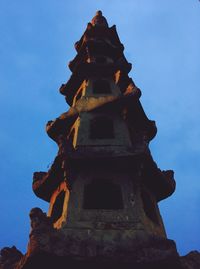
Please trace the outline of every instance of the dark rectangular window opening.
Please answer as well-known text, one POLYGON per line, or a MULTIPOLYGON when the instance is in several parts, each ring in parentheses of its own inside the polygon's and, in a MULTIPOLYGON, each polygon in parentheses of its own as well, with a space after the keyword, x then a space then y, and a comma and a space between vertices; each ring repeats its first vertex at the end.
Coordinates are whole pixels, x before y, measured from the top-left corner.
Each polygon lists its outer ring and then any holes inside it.
POLYGON ((84 191, 83 204, 83 208, 86 209, 99 209, 112 210, 116 210, 123 209, 123 204, 122 193, 120 185, 114 183, 107 180, 99 179, 97 179, 86 185, 85 186, 84 191))
POLYGON ((109 81, 108 81, 104 79, 99 79, 93 82, 93 93, 98 94, 107 94, 111 93, 111 90, 109 81))

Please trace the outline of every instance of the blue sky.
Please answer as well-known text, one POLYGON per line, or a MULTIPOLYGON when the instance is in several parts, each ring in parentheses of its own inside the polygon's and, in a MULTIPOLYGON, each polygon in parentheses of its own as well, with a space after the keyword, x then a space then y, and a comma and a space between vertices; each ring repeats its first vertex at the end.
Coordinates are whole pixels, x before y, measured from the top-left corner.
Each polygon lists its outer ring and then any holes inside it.
POLYGON ((125 47, 125 54, 129 62, 134 65, 130 75, 142 92, 141 102, 149 118, 156 121, 158 129, 158 134, 151 144, 152 155, 161 169, 174 169, 177 186, 175 194, 159 204, 168 236, 167 237, 176 241, 178 250, 181 254, 185 254, 191 250, 196 249, 200 250, 200 239, 199 235, 200 221, 200 189, 199 176, 200 152, 200 88, 200 51, 199 47, 200 37, 200 2, 196 0, 130 0, 120 1, 116 0, 104 1, 76 0, 72 1, 62 0, 28 0, 0 0, 0 27, 1 31, 0 54, 1 59, 0 70, 0 111, 1 119, 0 142, 0 187, 1 191, 0 200, 1 223, 0 236, 0 247, 16 245, 20 250, 25 251, 30 227, 28 214, 32 207, 40 207, 46 211, 48 204, 35 197, 31 189, 33 171, 46 171, 56 155, 57 149, 56 144, 46 135, 45 126, 47 121, 55 118, 68 109, 63 96, 59 94, 58 90, 61 84, 67 81, 70 75, 67 64, 75 55, 74 44, 81 36, 87 25, 97 10, 101 9, 106 17, 110 26, 116 24, 121 41, 125 47))

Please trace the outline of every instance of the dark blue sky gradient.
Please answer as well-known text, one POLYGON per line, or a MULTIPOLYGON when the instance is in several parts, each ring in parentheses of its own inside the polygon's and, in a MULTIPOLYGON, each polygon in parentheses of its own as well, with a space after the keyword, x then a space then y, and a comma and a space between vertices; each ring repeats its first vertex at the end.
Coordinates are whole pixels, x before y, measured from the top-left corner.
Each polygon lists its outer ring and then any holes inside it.
POLYGON ((199 176, 200 154, 200 44, 200 2, 196 0, 170 0, 166 1, 150 0, 118 0, 102 1, 76 0, 71 1, 63 0, 29 0, 0 0, 0 27, 1 31, 0 54, 1 61, 0 68, 0 106, 1 114, 0 149, 1 192, 0 197, 1 226, 0 233, 0 247, 15 245, 24 252, 28 241, 29 225, 29 210, 34 207, 40 207, 46 211, 49 205, 35 197, 31 188, 33 171, 46 171, 56 155, 57 149, 56 144, 47 136, 44 128, 47 121, 55 118, 68 109, 63 96, 59 94, 58 90, 61 84, 67 81, 70 75, 67 64, 75 55, 73 44, 82 36, 87 24, 94 15, 97 9, 101 9, 108 20, 109 26, 116 24, 121 41, 125 47, 125 54, 129 62, 134 65, 130 75, 142 92, 141 102, 149 118, 157 121, 158 133, 156 137, 151 143, 152 154, 158 165, 163 170, 174 169, 177 186, 175 194, 159 204, 168 236, 176 241, 178 250, 181 254, 185 254, 191 250, 196 249, 200 250, 200 238, 199 234, 200 224, 200 189, 199 176))

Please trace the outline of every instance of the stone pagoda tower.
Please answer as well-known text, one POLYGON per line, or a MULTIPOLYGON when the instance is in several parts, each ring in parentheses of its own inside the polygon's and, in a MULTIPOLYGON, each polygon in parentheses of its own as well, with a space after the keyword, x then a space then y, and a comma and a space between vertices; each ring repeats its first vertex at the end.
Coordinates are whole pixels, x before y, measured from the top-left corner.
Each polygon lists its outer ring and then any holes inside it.
POLYGON ((35 172, 33 179, 33 190, 36 195, 49 203, 49 210, 47 216, 38 208, 33 209, 30 214, 32 229, 27 253, 20 263, 17 268, 84 268, 131 268, 179 268, 178 256, 174 242, 166 238, 165 230, 157 203, 169 196, 176 190, 172 170, 161 171, 153 160, 149 147, 149 142, 155 137, 157 130, 154 122, 148 119, 139 100, 141 92, 128 75, 131 68, 123 53, 124 47, 120 41, 115 26, 109 27, 107 21, 100 10, 87 26, 82 38, 74 45, 78 55, 68 64, 72 74, 67 83, 61 86, 60 93, 64 95, 70 109, 54 120, 48 122, 46 128, 48 136, 58 144, 58 153, 49 171, 45 172, 35 172))
POLYGON ((175 184, 172 171, 160 171, 153 160, 148 146, 150 141, 155 137, 157 130, 154 121, 149 120, 146 116, 139 100, 141 92, 128 75, 132 65, 127 61, 123 53, 124 48, 119 39, 115 26, 109 28, 106 20, 101 11, 98 11, 81 38, 75 45, 78 55, 68 64, 72 74, 68 82, 60 87, 60 91, 65 97, 70 109, 55 120, 47 123, 47 134, 58 144, 59 150, 52 166, 48 172, 39 172, 34 173, 33 190, 38 197, 50 203, 48 215, 53 222, 55 228, 62 229, 64 233, 80 235, 80 242, 83 237, 95 239, 93 243, 98 245, 100 241, 105 245, 116 238, 120 246, 139 237, 156 236, 166 238, 165 231, 157 203, 171 195, 175 189, 175 184))

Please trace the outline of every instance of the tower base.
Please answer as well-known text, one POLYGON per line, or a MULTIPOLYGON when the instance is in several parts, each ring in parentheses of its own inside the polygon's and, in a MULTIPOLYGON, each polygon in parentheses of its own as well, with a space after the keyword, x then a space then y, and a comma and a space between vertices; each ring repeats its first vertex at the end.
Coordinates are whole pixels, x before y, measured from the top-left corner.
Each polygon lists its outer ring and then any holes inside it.
POLYGON ((161 269, 196 269, 200 268, 200 253, 194 251, 183 257, 180 257, 177 252, 175 242, 171 240, 155 236, 149 236, 145 237, 139 236, 132 240, 132 244, 127 247, 113 242, 101 245, 100 242, 98 245, 89 240, 82 240, 74 235, 68 230, 69 234, 65 231, 55 229, 49 218, 39 209, 33 209, 30 214, 32 230, 30 236, 27 253, 23 256, 15 247, 2 249, 0 254, 0 269, 68 269, 81 269, 85 268, 90 269, 161 269))
POLYGON ((42 211, 37 210, 33 210, 31 216, 31 222, 32 230, 30 234, 30 239, 27 253, 18 268, 22 269, 37 268, 52 268, 61 269, 72 268, 76 269, 83 268, 93 269, 104 268, 117 268, 121 269, 130 268, 155 268, 171 268, 175 269, 181 268, 179 258, 174 241, 156 236, 148 236, 142 232, 137 232, 134 238, 133 233, 128 241, 129 231, 126 231, 127 235, 124 245, 120 237, 113 240, 113 236, 109 237, 115 231, 107 229, 102 238, 102 230, 99 230, 100 236, 96 237, 98 233, 96 229, 92 235, 92 231, 88 234, 87 230, 82 230, 78 229, 75 231, 72 229, 54 229, 52 224, 42 211))

